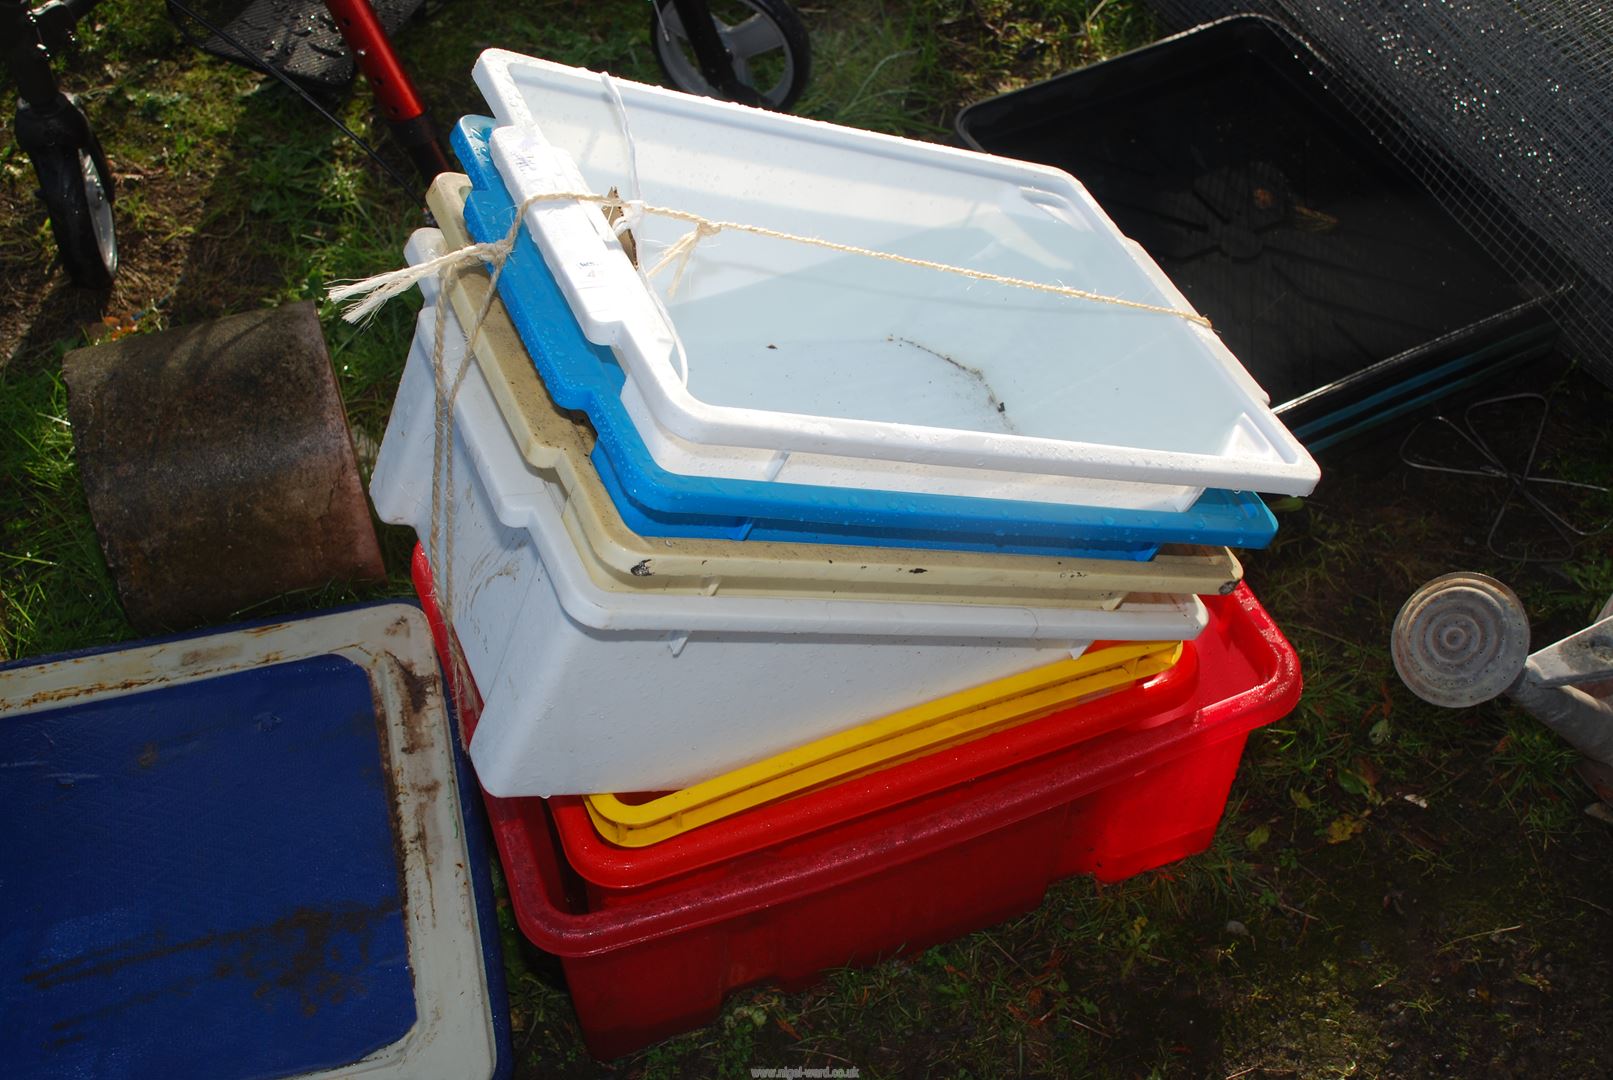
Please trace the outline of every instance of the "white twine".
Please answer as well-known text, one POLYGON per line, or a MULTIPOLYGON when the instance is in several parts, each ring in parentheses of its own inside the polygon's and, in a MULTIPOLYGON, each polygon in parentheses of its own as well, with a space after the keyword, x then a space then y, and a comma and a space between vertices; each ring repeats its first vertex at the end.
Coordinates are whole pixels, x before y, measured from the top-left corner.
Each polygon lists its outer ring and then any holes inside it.
POLYGON ((641 213, 688 222, 694 227, 667 248, 643 277, 653 279, 670 266, 676 266, 666 297, 673 299, 699 241, 726 231, 745 233, 859 257, 864 257, 1057 296, 1170 316, 1211 329, 1210 319, 1190 310, 1128 299, 1063 285, 1036 281, 851 245, 744 223, 709 219, 689 211, 587 192, 534 193, 520 204, 508 234, 498 242, 473 244, 417 265, 331 288, 327 296, 338 303, 361 297, 344 312, 344 320, 356 323, 424 277, 466 263, 482 259, 501 270, 515 244, 525 212, 541 202, 574 201, 641 213))
POLYGON ((328 288, 327 299, 340 305, 357 298, 343 313, 344 320, 353 324, 363 323, 390 300, 414 287, 420 281, 441 272, 445 273, 477 260, 489 262, 501 267, 514 245, 516 230, 512 229, 509 235, 497 242, 471 244, 457 250, 448 252, 416 265, 402 268, 352 282, 334 283, 328 288))
POLYGON ((443 306, 450 302, 447 294, 462 269, 456 265, 445 269, 440 281, 435 320, 432 365, 434 392, 434 433, 429 532, 427 538, 428 562, 433 572, 434 598, 439 620, 447 630, 448 664, 456 698, 456 707, 463 709, 470 684, 467 663, 453 628, 452 517, 453 451, 454 447, 452 407, 470 362, 468 353, 463 356, 450 384, 444 360, 446 321, 443 306))
MULTIPOLYGON (((472 351, 496 297, 496 288, 509 250, 504 241, 493 244, 474 245, 427 261, 409 270, 439 266, 440 278, 434 322, 432 359, 433 389, 433 458, 427 550, 434 588, 434 602, 439 619, 447 631, 448 665, 457 709, 465 709, 472 677, 457 637, 453 632, 454 500, 453 496, 454 438, 453 413, 457 397, 472 362, 472 351), (487 293, 466 335, 465 348, 450 382, 445 360, 447 305, 452 302, 449 294, 460 276, 471 267, 464 253, 474 248, 503 249, 488 282, 487 293)), ((399 292, 427 275, 415 275, 399 292)))
POLYGON ((639 175, 636 143, 632 134, 627 110, 616 81, 609 73, 601 72, 600 78, 613 103, 614 111, 623 140, 627 159, 629 199, 630 208, 625 209, 614 230, 618 237, 638 222, 642 215, 643 194, 639 175))
MULTIPOLYGON (((645 204, 639 175, 637 144, 632 133, 629 114, 615 79, 609 73, 601 72, 599 77, 612 100, 613 109, 623 141, 627 161, 629 194, 613 227, 618 240, 642 221, 645 204)), ((675 373, 683 385, 688 385, 689 367, 684 345, 669 311, 642 267, 640 259, 633 259, 634 269, 646 285, 646 293, 652 301, 672 341, 675 373)), ((633 234, 636 248, 637 234, 633 234)))

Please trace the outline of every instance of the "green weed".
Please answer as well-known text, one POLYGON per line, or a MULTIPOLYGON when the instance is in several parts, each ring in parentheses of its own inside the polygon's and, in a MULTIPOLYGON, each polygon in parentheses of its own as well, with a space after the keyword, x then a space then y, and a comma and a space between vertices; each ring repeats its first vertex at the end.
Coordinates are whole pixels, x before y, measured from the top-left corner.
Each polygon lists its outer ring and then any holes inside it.
POLYGON ((114 586, 106 569, 78 479, 64 384, 53 370, 13 376, 0 374, 0 475, 9 479, 0 486, 0 660, 54 652, 119 640, 130 632, 118 606, 114 586))

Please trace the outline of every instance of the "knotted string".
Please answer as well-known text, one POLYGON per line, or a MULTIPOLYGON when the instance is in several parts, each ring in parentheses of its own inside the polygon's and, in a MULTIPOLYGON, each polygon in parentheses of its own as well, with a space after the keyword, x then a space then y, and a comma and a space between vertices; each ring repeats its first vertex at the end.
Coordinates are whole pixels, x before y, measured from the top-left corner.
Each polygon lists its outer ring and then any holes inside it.
POLYGON ((473 349, 496 297, 496 288, 509 248, 502 242, 471 247, 504 248, 490 276, 485 297, 465 335, 465 346, 451 381, 446 366, 447 305, 451 303, 450 293, 460 276, 472 268, 467 259, 457 257, 470 247, 420 263, 420 267, 437 267, 440 275, 435 314, 431 368, 433 377, 433 458, 427 551, 434 582, 434 602, 439 620, 447 630, 448 664, 457 709, 465 709, 472 677, 457 636, 453 631, 455 504, 453 496, 454 436, 453 413, 456 399, 471 366, 473 349))

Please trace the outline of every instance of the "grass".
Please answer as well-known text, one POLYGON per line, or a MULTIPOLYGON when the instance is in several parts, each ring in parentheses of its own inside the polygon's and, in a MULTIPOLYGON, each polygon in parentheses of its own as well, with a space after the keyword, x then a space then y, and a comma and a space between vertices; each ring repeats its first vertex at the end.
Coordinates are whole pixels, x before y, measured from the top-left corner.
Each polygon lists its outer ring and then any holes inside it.
MULTIPOLYGON (((735 993, 716 1022, 606 1068, 589 1060, 551 966, 522 949, 507 906, 502 913, 521 1076, 746 1076, 752 1066, 858 1066, 864 1076, 1260 1076, 1606 1074, 1612 946, 1606 828, 1580 813, 1587 794, 1566 772, 1573 754, 1507 703, 1449 712, 1421 704, 1399 685, 1383 645, 1399 602, 1424 579, 1457 567, 1489 571, 1519 587, 1543 641, 1581 625, 1613 587, 1613 560, 1605 540, 1587 542, 1564 564, 1517 564, 1483 550, 1495 491, 1408 472, 1393 453, 1399 432, 1330 455, 1317 495, 1285 504, 1278 544, 1245 559, 1250 581, 1302 655, 1307 688, 1298 710, 1251 738, 1220 832, 1206 853, 1115 886, 1065 880, 1031 913, 908 958, 831 974, 820 987, 791 995, 764 986, 735 993)), ((274 84, 189 50, 155 4, 105 0, 62 71, 101 131, 117 174, 124 271, 109 297, 85 297, 61 283, 24 158, 0 146, 0 249, 7 287, 0 302, 0 650, 12 658, 129 638, 78 487, 59 368, 61 355, 99 335, 143 332, 284 300, 321 297, 326 282, 393 266, 419 211, 355 149, 274 84)), ((923 137, 944 137, 956 107, 1150 38, 1153 26, 1136 0, 851 0, 805 7, 816 53, 816 79, 799 111, 821 118, 923 137)), ((401 34, 398 42, 442 120, 481 108, 467 71, 480 48, 497 44, 655 81, 642 2, 452 0, 401 34)), ((342 390, 361 443, 380 440, 418 301, 397 301, 361 332, 321 307, 342 390)), ((1606 392, 1573 373, 1554 384, 1547 462, 1562 477, 1601 483, 1613 458, 1606 392)), ((332 103, 356 131, 378 137, 362 93, 332 103)), ((400 591, 409 536, 386 532, 392 591, 400 591)), ((346 594, 284 598, 274 610, 322 606, 346 594)))
POLYGON ((0 487, 0 631, 0 658, 56 651, 127 637, 131 632, 117 602, 114 585, 102 559, 94 529, 77 477, 71 431, 66 421, 66 390, 57 371, 41 370, 15 378, 0 372, 0 432, 4 432, 6 452, 0 466, 9 482, 0 487))

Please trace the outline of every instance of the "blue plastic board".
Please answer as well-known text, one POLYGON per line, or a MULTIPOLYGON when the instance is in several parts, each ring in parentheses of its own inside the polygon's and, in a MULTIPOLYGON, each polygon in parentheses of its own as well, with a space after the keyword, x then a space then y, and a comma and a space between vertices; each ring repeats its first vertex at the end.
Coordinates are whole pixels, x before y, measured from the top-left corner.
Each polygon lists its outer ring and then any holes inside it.
MULTIPOLYGON (((1170 513, 851 489, 682 475, 662 469, 653 459, 619 398, 625 375, 608 348, 588 342, 523 225, 522 236, 499 279, 499 294, 551 395, 561 407, 586 413, 599 438, 592 458, 626 523, 642 535, 839 543, 1147 560, 1163 542, 1263 548, 1275 535, 1276 521, 1256 494, 1209 490, 1187 511, 1170 513)), ((515 217, 515 206, 492 161, 488 140, 493 120, 467 116, 454 128, 453 145, 475 188, 465 207, 466 228, 477 241, 503 239, 515 217)))
MULTIPOLYGON (((0 719, 0 1064, 0 1075, 9 1077, 226 1078, 307 1076, 347 1066, 408 1036, 420 1020, 405 920, 401 838, 395 827, 385 739, 370 673, 340 655, 312 656, 0 719)), ((510 1072, 507 997, 476 789, 456 752, 461 808, 491 1016, 497 1078, 510 1072)), ((172 639, 197 645, 178 665, 231 655, 229 634, 172 639)), ((35 679, 54 659, 5 665, 11 678, 35 679)), ((79 657, 88 672, 119 649, 79 657)), ((294 645, 303 630, 271 625, 294 645)))

